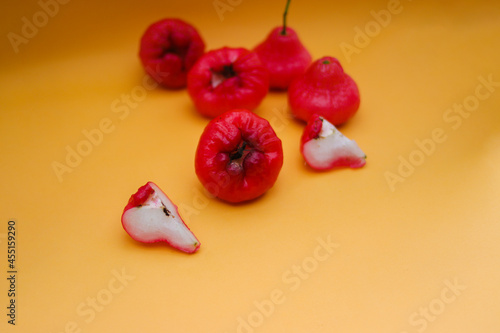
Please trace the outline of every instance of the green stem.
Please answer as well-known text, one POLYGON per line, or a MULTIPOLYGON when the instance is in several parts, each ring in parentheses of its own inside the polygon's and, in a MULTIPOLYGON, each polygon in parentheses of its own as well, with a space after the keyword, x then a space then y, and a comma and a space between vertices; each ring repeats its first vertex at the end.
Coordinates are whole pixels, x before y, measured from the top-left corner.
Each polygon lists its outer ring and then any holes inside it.
POLYGON ((288 10, 291 0, 287 0, 287 2, 283 16, 283 28, 281 32, 281 35, 286 35, 286 22, 288 11, 288 10))

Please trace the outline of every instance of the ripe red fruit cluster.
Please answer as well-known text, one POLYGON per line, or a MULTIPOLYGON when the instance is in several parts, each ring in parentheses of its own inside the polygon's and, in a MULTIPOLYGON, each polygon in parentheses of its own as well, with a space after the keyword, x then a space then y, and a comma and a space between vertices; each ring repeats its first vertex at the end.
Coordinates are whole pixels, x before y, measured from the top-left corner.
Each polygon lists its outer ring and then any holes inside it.
MULTIPOLYGON (((195 166, 197 177, 212 195, 229 202, 238 202, 250 200, 260 196, 273 186, 277 178, 283 162, 281 142, 267 121, 251 112, 258 107, 270 89, 287 91, 290 111, 298 119, 306 122, 313 121, 315 125, 306 126, 305 133, 315 127, 316 133, 306 133, 309 143, 305 150, 300 147, 306 161, 313 169, 323 170, 330 168, 324 166, 352 166, 341 161, 348 161, 345 156, 339 158, 335 155, 342 151, 343 144, 352 141, 338 134, 334 126, 346 122, 357 112, 360 102, 359 90, 353 79, 345 73, 338 60, 332 57, 323 57, 313 62, 311 55, 300 41, 296 32, 285 24, 290 0, 288 0, 283 17, 283 25, 272 29, 268 36, 253 49, 225 47, 205 52, 205 44, 196 28, 182 20, 169 18, 161 20, 148 27, 141 40, 139 55, 146 71, 165 88, 175 89, 186 88, 193 103, 200 114, 211 119, 200 139, 196 153, 195 166), (328 160, 312 158, 316 154, 329 155, 328 160), (325 138, 321 143, 314 141, 325 138)), ((364 157, 364 153, 358 151, 351 158, 364 157)), ((363 161, 355 165, 364 165, 363 161)), ((302 140, 301 146, 307 142, 302 140)))
MULTIPOLYGON (((268 121, 252 112, 262 101, 270 89, 287 90, 290 110, 297 119, 307 122, 300 141, 300 151, 306 163, 314 170, 328 170, 339 167, 359 168, 365 165, 366 156, 356 143, 343 135, 335 126, 346 122, 358 111, 360 100, 359 91, 353 79, 345 73, 338 60, 332 57, 324 57, 313 62, 310 54, 300 41, 295 31, 286 26, 286 15, 291 0, 287 0, 282 27, 274 28, 264 41, 253 49, 222 47, 205 53, 205 43, 196 29, 190 24, 178 19, 164 19, 149 26, 141 39, 139 55, 145 70, 162 86, 169 89, 187 88, 190 97, 199 113, 211 119, 201 135, 195 155, 195 169, 198 179, 210 194, 229 203, 237 203, 256 199, 272 188, 276 181, 283 165, 283 154, 282 143, 268 121)), ((155 183, 149 182, 132 195, 122 214, 122 226, 133 239, 143 243, 164 242, 186 253, 194 253, 199 249, 200 243, 179 214, 178 208, 155 183)))

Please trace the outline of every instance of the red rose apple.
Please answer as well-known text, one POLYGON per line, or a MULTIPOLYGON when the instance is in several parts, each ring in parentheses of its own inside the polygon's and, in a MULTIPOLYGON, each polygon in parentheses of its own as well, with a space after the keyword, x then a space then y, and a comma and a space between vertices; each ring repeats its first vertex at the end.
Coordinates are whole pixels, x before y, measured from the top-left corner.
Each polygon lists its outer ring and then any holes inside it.
POLYGON ((332 124, 325 119, 314 113, 304 130, 301 140, 300 150, 307 164, 314 169, 319 170, 327 170, 341 167, 360 168, 366 164, 366 155, 359 147, 356 142, 347 138, 332 124))
POLYGON ((354 80, 348 75, 344 71, 338 60, 332 57, 324 57, 311 64, 306 73, 292 82, 288 91, 288 96, 290 108, 295 117, 304 121, 308 121, 313 114, 318 114, 336 126, 345 122, 353 116, 358 110, 360 103, 360 96, 358 88, 354 80))
POLYGON ((202 134, 197 149, 195 159, 195 168, 197 176, 206 189, 214 196, 226 201, 234 203, 250 200, 259 197, 273 186, 276 181, 283 163, 283 153, 281 141, 276 135, 268 121, 247 110, 240 109, 229 111, 211 120, 202 134))
POLYGON ((305 73, 308 67, 311 63, 312 58, 310 54, 300 41, 297 34, 293 29, 286 26, 286 17, 290 1, 288 1, 283 18, 283 26, 275 28, 271 31, 265 40, 257 46, 254 50, 268 70, 270 74, 270 88, 279 90, 283 90, 288 88, 293 79, 305 73))
POLYGON ((256 108, 267 94, 269 87, 269 75, 267 70, 263 65, 256 54, 243 48, 231 48, 225 47, 217 50, 210 51, 200 58, 190 71, 188 75, 188 92, 197 109, 202 115, 213 118, 229 110, 240 108, 251 110, 256 108))
POLYGON ((122 225, 125 230, 134 240, 145 243, 164 242, 177 249, 187 253, 193 253, 197 251, 201 244, 184 222, 180 216, 177 207, 155 183, 149 181, 147 184, 139 188, 137 192, 132 195, 122 214, 122 225))
POLYGON ((173 89, 182 88, 186 86, 187 74, 189 70, 199 58, 204 54, 205 44, 198 32, 193 26, 179 19, 172 19, 171 18, 161 20, 149 26, 141 38, 139 56, 146 71, 162 86, 173 89))

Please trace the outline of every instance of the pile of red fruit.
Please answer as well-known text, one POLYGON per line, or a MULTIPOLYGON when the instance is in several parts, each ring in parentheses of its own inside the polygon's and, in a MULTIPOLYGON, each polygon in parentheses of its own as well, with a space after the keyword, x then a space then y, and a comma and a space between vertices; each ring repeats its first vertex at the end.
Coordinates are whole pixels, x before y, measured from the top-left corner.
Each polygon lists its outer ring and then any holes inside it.
MULTIPOLYGON (((282 26, 273 29, 264 41, 252 49, 226 47, 205 52, 205 44, 198 31, 190 24, 178 19, 164 19, 151 25, 142 36, 139 55, 144 68, 159 84, 168 89, 179 89, 186 88, 197 110, 204 116, 212 118, 201 135, 195 157, 195 169, 200 182, 213 196, 228 202, 235 203, 254 199, 262 195, 275 184, 283 163, 282 145, 268 121, 252 112, 262 101, 270 89, 287 91, 289 108, 294 117, 307 123, 301 139, 300 150, 307 164, 315 170, 327 170, 339 167, 359 168, 365 165, 366 156, 355 142, 345 137, 335 126, 346 122, 357 112, 360 102, 359 90, 354 80, 344 72, 339 60, 332 57, 323 57, 314 61, 294 30, 285 24, 290 0, 288 0, 282 26)), ((176 207, 154 183, 149 182, 132 196, 122 216, 123 227, 135 239, 142 242, 164 241, 176 248, 189 253, 195 252, 199 247, 200 243, 179 216, 176 207)))

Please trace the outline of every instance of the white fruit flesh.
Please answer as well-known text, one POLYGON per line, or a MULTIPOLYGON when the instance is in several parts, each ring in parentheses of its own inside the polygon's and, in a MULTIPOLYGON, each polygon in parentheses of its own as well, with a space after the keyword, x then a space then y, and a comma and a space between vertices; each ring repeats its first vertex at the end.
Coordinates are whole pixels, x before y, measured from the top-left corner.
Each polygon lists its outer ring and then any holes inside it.
POLYGON ((197 250, 200 244, 198 240, 185 224, 178 213, 177 208, 155 184, 151 183, 150 184, 154 191, 142 206, 130 208, 123 215, 123 223, 125 230, 129 233, 131 237, 138 241, 148 243, 163 241, 180 250, 191 253, 197 250))
POLYGON ((318 138, 313 139, 305 143, 303 147, 303 154, 305 159, 310 166, 317 169, 328 169, 334 166, 348 166, 352 168, 362 167, 365 163, 366 155, 360 148, 355 141, 351 140, 344 136, 341 132, 337 130, 335 126, 326 120, 322 118, 322 126, 318 138))
POLYGON ((222 74, 216 73, 212 73, 211 80, 212 89, 213 88, 215 88, 223 82, 224 82, 225 78, 222 74))

